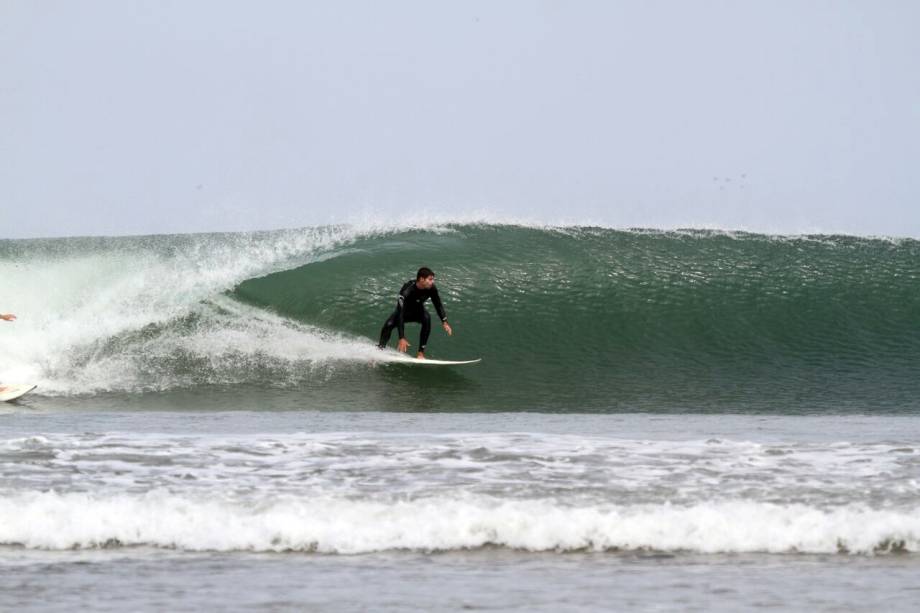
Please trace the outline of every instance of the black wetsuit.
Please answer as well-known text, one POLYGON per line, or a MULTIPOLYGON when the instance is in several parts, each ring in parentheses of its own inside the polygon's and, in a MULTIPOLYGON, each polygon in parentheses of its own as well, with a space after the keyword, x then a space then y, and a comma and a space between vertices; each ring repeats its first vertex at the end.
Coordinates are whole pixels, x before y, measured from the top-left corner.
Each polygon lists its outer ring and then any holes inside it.
POLYGON ((403 285, 398 295, 396 308, 384 325, 381 332, 379 347, 383 348, 387 345, 394 327, 398 329, 400 339, 405 338, 404 322, 416 322, 422 324, 418 352, 424 352, 431 330, 431 319, 423 304, 430 298, 442 322, 446 322, 447 318, 436 287, 432 285, 431 289, 419 289, 415 280, 410 280, 403 285))

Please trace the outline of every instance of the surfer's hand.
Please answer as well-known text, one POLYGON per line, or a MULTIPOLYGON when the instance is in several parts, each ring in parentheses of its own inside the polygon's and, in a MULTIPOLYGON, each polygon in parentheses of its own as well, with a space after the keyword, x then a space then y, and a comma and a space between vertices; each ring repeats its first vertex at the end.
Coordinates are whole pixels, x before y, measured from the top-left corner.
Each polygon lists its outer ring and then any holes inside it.
POLYGON ((405 353, 410 345, 410 344, 407 339, 403 338, 401 338, 398 343, 398 347, 397 347, 399 351, 405 353))
POLYGON ((452 329, 450 325, 446 322, 443 322, 443 328, 449 336, 452 336, 452 329))
POLYGON ((13 314, 0 314, 0 319, 2 319, 6 321, 12 321, 16 319, 16 316, 13 314))

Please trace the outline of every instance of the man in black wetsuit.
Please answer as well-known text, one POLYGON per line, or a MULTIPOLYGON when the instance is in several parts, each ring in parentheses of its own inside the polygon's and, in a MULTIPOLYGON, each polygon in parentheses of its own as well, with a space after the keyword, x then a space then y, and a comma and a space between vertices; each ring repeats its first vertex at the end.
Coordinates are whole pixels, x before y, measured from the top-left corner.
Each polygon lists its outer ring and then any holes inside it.
POLYGON ((444 328, 448 335, 452 335, 452 330, 447 321, 446 315, 437 290, 434 284, 435 275, 429 268, 423 267, 418 270, 416 280, 410 280, 403 285, 397 297, 397 305, 395 310, 385 323, 381 331, 379 348, 385 348, 390 338, 393 328, 398 328, 399 337, 398 348, 399 352, 406 352, 410 344, 405 337, 404 322, 416 322, 422 324, 419 347, 417 357, 421 359, 425 359, 424 351, 431 331, 431 318, 424 306, 426 300, 430 297, 444 328))
MULTIPOLYGON (((9 321, 14 321, 17 317, 13 314, 0 314, 0 320, 9 321)), ((0 385, 0 392, 4 391, 7 388, 1 384, 0 385)))

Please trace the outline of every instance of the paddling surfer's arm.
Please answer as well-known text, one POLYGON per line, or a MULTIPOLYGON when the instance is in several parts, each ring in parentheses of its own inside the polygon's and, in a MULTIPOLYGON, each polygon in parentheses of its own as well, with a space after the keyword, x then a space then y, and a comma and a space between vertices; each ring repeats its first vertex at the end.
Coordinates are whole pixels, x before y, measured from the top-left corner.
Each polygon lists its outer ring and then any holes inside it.
POLYGON ((7 321, 12 321, 16 319, 16 315, 9 313, 11 314, 0 314, 0 319, 7 321))

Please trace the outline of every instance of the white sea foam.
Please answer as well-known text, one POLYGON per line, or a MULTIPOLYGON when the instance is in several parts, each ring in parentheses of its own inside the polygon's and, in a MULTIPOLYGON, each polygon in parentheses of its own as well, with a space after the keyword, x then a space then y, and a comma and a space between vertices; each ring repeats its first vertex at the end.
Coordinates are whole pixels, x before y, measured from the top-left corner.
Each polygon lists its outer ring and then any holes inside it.
POLYGON ((871 554, 886 551, 920 552, 920 514, 916 451, 897 442, 762 443, 740 440, 634 440, 592 436, 527 433, 459 434, 336 432, 281 434, 179 435, 89 432, 19 436, 0 441, 0 544, 50 549, 142 545, 190 550, 314 551, 332 553, 357 553, 395 549, 446 550, 495 546, 538 551, 641 549, 702 552, 794 552, 871 554))
POLYGON ((688 551, 706 553, 735 552, 872 554, 889 551, 920 552, 920 510, 883 510, 853 507, 826 510, 810 506, 744 502, 716 502, 682 506, 664 504, 626 506, 608 505, 577 507, 554 501, 511 501, 485 497, 441 497, 389 502, 325 498, 300 499, 288 497, 267 501, 241 503, 217 498, 195 499, 157 490, 141 495, 100 496, 82 493, 29 492, 0 499, 0 543, 30 548, 55 549, 140 545, 198 551, 301 551, 350 554, 399 549, 434 551, 499 546, 530 551, 625 550, 688 551))

